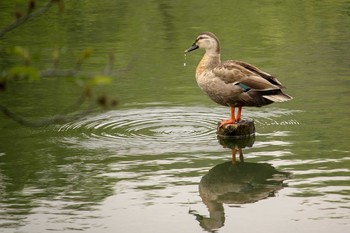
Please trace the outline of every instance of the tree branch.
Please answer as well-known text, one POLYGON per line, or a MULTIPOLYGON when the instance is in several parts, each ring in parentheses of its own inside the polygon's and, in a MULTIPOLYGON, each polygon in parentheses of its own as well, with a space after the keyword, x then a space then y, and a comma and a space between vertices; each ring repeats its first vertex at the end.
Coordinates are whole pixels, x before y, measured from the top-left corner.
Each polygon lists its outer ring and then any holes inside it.
POLYGON ((24 126, 29 127, 43 127, 48 126, 54 124, 60 124, 76 120, 85 116, 93 112, 93 110, 92 109, 88 109, 80 112, 69 115, 65 114, 59 114, 45 119, 37 120, 30 120, 12 111, 5 106, 0 104, 0 112, 3 112, 5 116, 6 116, 18 123, 24 126))
POLYGON ((0 30, 0 38, 10 31, 11 31, 25 23, 30 20, 39 16, 40 16, 50 9, 56 0, 49 0, 46 5, 39 9, 35 11, 31 11, 29 12, 25 15, 18 19, 14 22, 5 27, 0 30))

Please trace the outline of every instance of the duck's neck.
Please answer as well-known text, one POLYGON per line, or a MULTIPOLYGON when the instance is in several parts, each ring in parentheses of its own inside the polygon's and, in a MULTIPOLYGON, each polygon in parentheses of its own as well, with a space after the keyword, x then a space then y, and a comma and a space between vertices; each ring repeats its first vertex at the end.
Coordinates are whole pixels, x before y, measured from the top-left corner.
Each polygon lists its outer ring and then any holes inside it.
POLYGON ((214 53, 206 52, 199 63, 196 70, 196 74, 199 75, 205 71, 208 71, 213 69, 220 64, 221 60, 220 59, 220 53, 214 53))

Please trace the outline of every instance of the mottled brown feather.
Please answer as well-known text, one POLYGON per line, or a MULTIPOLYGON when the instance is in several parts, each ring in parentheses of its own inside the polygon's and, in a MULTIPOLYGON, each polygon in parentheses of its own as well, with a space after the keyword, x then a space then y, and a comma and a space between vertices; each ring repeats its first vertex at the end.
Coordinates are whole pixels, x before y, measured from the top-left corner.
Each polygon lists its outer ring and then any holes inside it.
POLYGON ((276 85, 272 83, 267 79, 262 76, 257 72, 245 68, 238 63, 234 61, 225 61, 215 68, 212 71, 214 75, 222 80, 227 84, 239 82, 244 84, 255 90, 263 90, 280 89, 280 85, 276 85))

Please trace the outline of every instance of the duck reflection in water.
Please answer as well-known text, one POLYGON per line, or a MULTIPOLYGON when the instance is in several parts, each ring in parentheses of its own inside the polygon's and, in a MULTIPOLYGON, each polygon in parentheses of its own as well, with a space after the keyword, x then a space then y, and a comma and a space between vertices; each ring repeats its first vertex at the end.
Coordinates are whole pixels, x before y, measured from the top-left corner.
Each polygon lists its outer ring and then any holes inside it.
POLYGON ((277 171, 272 165, 265 163, 256 163, 244 162, 242 148, 253 145, 255 137, 236 140, 225 138, 219 138, 219 142, 224 146, 232 149, 232 160, 215 166, 209 170, 207 174, 202 177, 199 186, 199 193, 203 202, 209 210, 209 217, 206 217, 191 209, 189 213, 195 215, 202 228, 210 232, 215 232, 215 230, 223 226, 225 221, 224 204, 239 204, 253 203, 266 198, 275 196, 276 192, 284 187, 283 181, 290 177, 290 173, 277 171), (240 161, 236 161, 236 153, 239 152, 240 161))

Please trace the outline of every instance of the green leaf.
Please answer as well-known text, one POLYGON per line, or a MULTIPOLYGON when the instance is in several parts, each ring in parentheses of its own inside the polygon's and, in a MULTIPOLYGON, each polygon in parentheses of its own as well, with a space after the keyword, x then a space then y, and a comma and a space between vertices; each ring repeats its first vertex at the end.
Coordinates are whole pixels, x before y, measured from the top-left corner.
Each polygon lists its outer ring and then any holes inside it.
POLYGON ((30 66, 15 66, 11 68, 10 67, 9 73, 10 77, 25 78, 31 81, 39 80, 40 79, 40 75, 38 69, 34 67, 30 66))
POLYGON ((89 80, 87 84, 89 85, 87 86, 94 86, 103 85, 107 85, 111 83, 112 82, 112 78, 108 76, 100 75, 96 75, 98 76, 95 76, 89 80))
POLYGON ((83 50, 80 54, 80 59, 81 61, 86 59, 89 58, 92 54, 92 50, 91 48, 87 48, 83 50))
POLYGON ((14 54, 24 59, 25 60, 30 60, 30 55, 28 50, 27 49, 20 46, 15 46, 13 49, 14 54))

